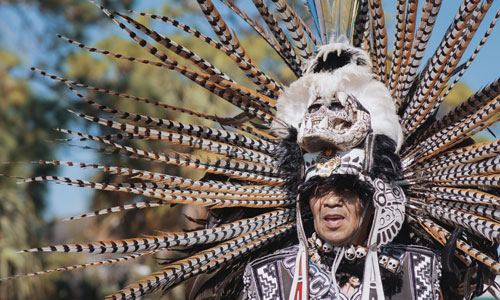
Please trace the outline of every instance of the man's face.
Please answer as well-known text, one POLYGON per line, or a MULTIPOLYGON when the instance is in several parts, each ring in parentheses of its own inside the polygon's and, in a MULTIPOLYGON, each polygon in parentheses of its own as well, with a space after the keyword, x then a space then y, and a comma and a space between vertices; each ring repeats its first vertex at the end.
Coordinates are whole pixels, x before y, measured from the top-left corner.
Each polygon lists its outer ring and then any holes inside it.
MULTIPOLYGON (((314 224, 315 230, 320 238, 334 246, 342 246, 348 243, 354 243, 359 244, 363 242, 360 238, 361 232, 356 232, 362 221, 363 209, 359 196, 355 191, 344 189, 340 190, 333 187, 326 187, 322 189, 320 188, 315 194, 310 197, 310 205, 314 218, 314 224)), ((367 234, 363 232, 363 238, 367 234)))

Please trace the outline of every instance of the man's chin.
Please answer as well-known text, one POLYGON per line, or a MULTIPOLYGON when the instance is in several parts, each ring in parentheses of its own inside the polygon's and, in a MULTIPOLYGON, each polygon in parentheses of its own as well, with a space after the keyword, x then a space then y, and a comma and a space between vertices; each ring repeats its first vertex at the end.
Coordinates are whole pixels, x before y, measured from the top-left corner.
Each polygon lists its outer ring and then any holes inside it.
POLYGON ((337 232, 333 233, 335 234, 328 234, 328 233, 323 236, 321 234, 319 235, 323 240, 327 242, 331 245, 336 247, 339 246, 343 246, 347 244, 351 237, 351 236, 337 232))

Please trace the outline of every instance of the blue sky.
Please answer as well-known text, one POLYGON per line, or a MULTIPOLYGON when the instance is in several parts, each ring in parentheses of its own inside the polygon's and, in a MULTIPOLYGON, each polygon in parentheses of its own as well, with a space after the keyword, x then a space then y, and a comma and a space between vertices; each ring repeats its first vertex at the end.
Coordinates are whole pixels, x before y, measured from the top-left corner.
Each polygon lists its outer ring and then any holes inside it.
MULTIPOLYGON (((35 32, 45 32, 46 28, 45 19, 41 17, 37 9, 33 7, 25 7, 24 12, 29 20, 27 24, 18 19, 18 15, 7 5, 0 5, 0 37, 3 41, 7 40, 18 49, 21 47, 22 51, 17 51, 23 60, 23 69, 27 72, 19 71, 21 76, 27 76, 29 67, 36 64, 42 57, 50 60, 50 54, 40 53, 40 43, 61 43, 54 35, 47 35, 43 41, 32 41, 19 33, 26 29, 21 27, 27 25, 35 32)), ((500 76, 500 61, 498 54, 500 47, 500 28, 495 28, 491 36, 476 60, 461 80, 468 84, 473 90, 477 90, 500 76)), ((58 185, 50 185, 49 205, 45 214, 48 219, 55 217, 61 218, 83 213, 88 211, 88 207, 91 190, 74 188, 58 185)), ((459 1, 444 1, 443 5, 440 11, 437 23, 426 52, 426 59, 430 56, 452 20, 458 9, 459 1)), ((84 151, 71 147, 60 148, 57 157, 62 160, 70 160, 86 162, 92 162, 96 159, 90 151, 84 151)), ((462 60, 465 61, 473 51, 495 14, 500 9, 500 1, 494 1, 493 5, 470 45, 462 60)), ((395 1, 384 1, 385 12, 388 17, 387 22, 390 50, 393 44, 394 23, 389 20, 395 16, 395 1)), ((97 41, 107 35, 110 30, 113 34, 120 31, 111 24, 104 29, 100 27, 90 28, 91 36, 93 40, 97 41)), ((61 168, 61 176, 85 179, 92 174, 76 168, 61 168)), ((145 10, 158 5, 158 1, 147 0, 141 2, 137 10, 145 10)), ((205 33, 209 33, 207 28, 201 28, 205 33)), ((245 3, 242 7, 246 8, 251 6, 245 3)))

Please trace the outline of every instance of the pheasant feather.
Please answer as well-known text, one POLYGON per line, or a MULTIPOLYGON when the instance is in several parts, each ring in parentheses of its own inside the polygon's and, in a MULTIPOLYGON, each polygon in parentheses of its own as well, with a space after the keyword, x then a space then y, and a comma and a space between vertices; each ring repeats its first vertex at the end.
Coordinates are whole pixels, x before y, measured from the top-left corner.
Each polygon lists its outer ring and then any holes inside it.
MULTIPOLYGON (((178 122, 166 119, 120 111, 98 103, 88 99, 79 93, 69 85, 68 88, 76 94, 80 99, 102 111, 113 114, 117 118, 129 120, 151 126, 155 126, 177 132, 187 134, 191 136, 200 137, 244 147, 257 151, 264 151, 269 154, 273 152, 275 148, 274 145, 261 140, 252 139, 244 135, 224 130, 202 126, 178 122)), ((133 135, 137 137, 141 135, 133 135)))
POLYGON ((198 3, 201 9, 211 26, 213 30, 219 38, 221 43, 227 47, 232 52, 238 55, 239 59, 246 62, 247 66, 243 68, 248 71, 247 75, 263 90, 268 90, 271 92, 279 94, 281 87, 272 79, 261 71, 253 62, 239 42, 231 33, 227 25, 213 4, 210 0, 198 0, 198 3))
MULTIPOLYGON (((496 275, 500 274, 500 263, 494 259, 471 246, 462 240, 458 239, 457 242, 457 248, 466 253, 480 262, 484 264, 494 271, 496 275)), ((421 223, 429 229, 433 231, 435 235, 440 236, 443 241, 446 241, 451 235, 447 230, 433 222, 427 219, 421 220, 421 223)))
POLYGON ((150 251, 163 250, 175 247, 190 247, 196 245, 201 245, 228 240, 254 230, 267 224, 278 222, 288 222, 293 214, 292 210, 286 209, 273 212, 266 213, 252 218, 240 220, 214 228, 200 230, 183 233, 166 233, 163 235, 129 239, 108 241, 101 241, 92 243, 80 244, 69 244, 24 250, 21 252, 78 252, 102 254, 107 253, 131 253, 141 251, 150 251))
POLYGON ((422 14, 419 27, 412 48, 410 56, 412 58, 400 77, 399 90, 396 97, 402 101, 407 97, 414 80, 417 76, 417 72, 425 53, 426 48, 434 27, 442 2, 441 0, 427 0, 422 14))
POLYGON ((234 259, 254 248, 260 247, 267 242, 285 233, 291 229, 292 225, 284 225, 264 235, 270 226, 264 226, 257 230, 217 246, 185 259, 179 261, 166 267, 165 270, 154 274, 138 282, 127 287, 120 292, 107 297, 107 299, 134 299, 150 293, 153 289, 170 287, 177 283, 202 272, 206 272, 214 269, 221 265, 225 261, 234 259), (245 245, 243 248, 239 245, 245 245), (258 238, 255 237, 262 236, 258 238))

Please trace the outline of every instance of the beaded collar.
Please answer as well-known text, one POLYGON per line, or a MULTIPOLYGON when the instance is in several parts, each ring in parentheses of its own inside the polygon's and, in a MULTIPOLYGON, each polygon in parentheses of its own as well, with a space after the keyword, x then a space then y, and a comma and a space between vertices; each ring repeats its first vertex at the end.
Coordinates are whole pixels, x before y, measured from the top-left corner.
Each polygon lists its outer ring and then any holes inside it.
MULTIPOLYGON (((309 255, 312 261, 325 271, 330 273, 332 264, 337 253, 342 247, 335 247, 324 241, 314 232, 310 238, 308 238, 309 250, 309 255)), ((345 248, 344 255, 345 259, 350 262, 354 262, 356 260, 365 258, 368 252, 367 247, 350 245, 345 248)), ((380 266, 393 273, 397 273, 399 270, 400 261, 397 259, 392 257, 383 251, 379 255, 379 262, 380 266)))

